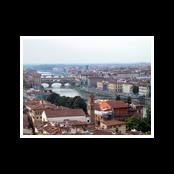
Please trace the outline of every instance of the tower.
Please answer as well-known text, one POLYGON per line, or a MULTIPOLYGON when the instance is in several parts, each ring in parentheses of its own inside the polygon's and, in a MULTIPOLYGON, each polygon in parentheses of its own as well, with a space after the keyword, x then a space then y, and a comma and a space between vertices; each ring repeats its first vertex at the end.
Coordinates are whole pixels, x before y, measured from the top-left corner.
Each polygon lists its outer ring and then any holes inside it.
POLYGON ((87 111, 90 116, 93 116, 94 114, 94 96, 93 95, 89 95, 87 101, 87 111))

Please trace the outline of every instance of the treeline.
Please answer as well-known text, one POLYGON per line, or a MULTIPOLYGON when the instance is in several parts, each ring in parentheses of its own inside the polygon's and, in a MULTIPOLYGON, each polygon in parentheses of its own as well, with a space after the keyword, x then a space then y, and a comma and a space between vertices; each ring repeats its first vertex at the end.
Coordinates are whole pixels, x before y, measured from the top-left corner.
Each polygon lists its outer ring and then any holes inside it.
POLYGON ((51 102, 51 103, 56 105, 61 106, 72 108, 79 108, 83 109, 83 110, 86 114, 87 110, 87 106, 84 99, 79 96, 76 96, 72 98, 73 97, 60 96, 59 94, 53 93, 51 94, 47 97, 47 101, 51 102))
POLYGON ((146 132, 150 132, 151 130, 151 110, 150 106, 149 106, 146 112, 146 117, 144 118, 135 118, 131 117, 126 120, 125 123, 128 131, 129 130, 136 129, 138 131, 146 132))

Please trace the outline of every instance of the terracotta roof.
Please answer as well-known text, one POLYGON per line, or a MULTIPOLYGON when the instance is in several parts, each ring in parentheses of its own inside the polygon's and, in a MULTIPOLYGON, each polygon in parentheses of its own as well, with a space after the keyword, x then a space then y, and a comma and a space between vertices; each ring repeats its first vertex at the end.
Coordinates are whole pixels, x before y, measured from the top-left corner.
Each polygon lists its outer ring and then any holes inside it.
POLYGON ((99 106, 102 110, 111 110, 112 109, 110 105, 109 106, 108 102, 101 102, 100 101, 99 106))
POLYGON ((72 126, 83 126, 88 125, 88 123, 80 121, 74 120, 72 121, 68 121, 68 124, 72 126))
POLYGON ((43 104, 39 101, 28 101, 24 104, 29 107, 33 110, 43 110, 47 108, 54 109, 69 109, 69 108, 61 106, 57 106, 53 104, 47 103, 48 104, 43 103, 43 104))
POLYGON ((82 109, 72 109, 58 110, 54 110, 46 109, 45 112, 48 118, 49 117, 66 117, 69 116, 67 117, 73 116, 71 117, 76 116, 86 116, 86 115, 82 109))
POLYGON ((122 125, 124 124, 124 122, 116 120, 105 120, 101 121, 102 123, 108 126, 122 125))
POLYGON ((46 131, 47 133, 53 135, 57 134, 61 134, 61 133, 58 128, 58 127, 55 126, 50 123, 43 123, 42 121, 39 120, 35 121, 34 126, 35 124, 35 126, 38 130, 40 132, 46 131))
POLYGON ((110 100, 106 102, 113 108, 127 108, 128 106, 128 104, 123 102, 124 101, 120 101, 110 100))
POLYGON ((95 103, 94 106, 96 110, 107 111, 105 110, 110 110, 114 108, 128 108, 128 104, 123 102, 124 101, 107 100, 109 101, 102 101, 98 103, 95 103))
POLYGON ((117 84, 117 81, 115 80, 109 80, 108 83, 115 84, 117 84))

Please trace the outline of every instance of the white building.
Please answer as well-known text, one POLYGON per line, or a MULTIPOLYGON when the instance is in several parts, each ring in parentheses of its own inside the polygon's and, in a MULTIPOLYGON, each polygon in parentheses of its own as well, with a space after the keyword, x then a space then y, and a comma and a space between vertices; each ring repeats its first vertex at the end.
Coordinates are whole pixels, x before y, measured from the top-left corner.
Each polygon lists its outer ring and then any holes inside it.
POLYGON ((91 121, 90 117, 87 117, 85 113, 84 113, 82 109, 72 109, 58 110, 54 110, 46 109, 48 110, 44 110, 42 114, 42 121, 45 122, 49 121, 50 122, 62 122, 66 120, 74 121, 73 120, 84 122, 90 123, 91 121))
POLYGON ((142 96, 147 96, 149 93, 149 87, 147 86, 139 86, 139 95, 142 96))
POLYGON ((123 93, 131 94, 132 92, 133 86, 134 85, 125 83, 122 85, 122 89, 123 93))

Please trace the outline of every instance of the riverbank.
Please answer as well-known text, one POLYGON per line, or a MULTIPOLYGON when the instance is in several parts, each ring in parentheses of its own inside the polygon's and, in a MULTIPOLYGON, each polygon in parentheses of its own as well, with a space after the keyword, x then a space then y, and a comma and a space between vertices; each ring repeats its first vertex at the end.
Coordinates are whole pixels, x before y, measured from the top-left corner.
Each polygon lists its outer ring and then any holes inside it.
POLYGON ((72 89, 74 89, 80 93, 84 99, 88 99, 87 98, 88 95, 92 94, 96 97, 94 98, 101 99, 113 99, 116 97, 111 95, 106 94, 101 91, 97 91, 91 90, 88 89, 88 90, 84 88, 79 87, 75 87, 72 89))
MULTIPOLYGON (((107 92, 100 91, 96 89, 85 88, 79 87, 73 87, 73 89, 74 89, 80 93, 82 97, 86 100, 88 95, 93 94, 94 94, 95 98, 98 99, 114 99, 115 101, 116 95, 117 94, 112 94, 107 92)), ((131 96, 132 102, 140 102, 140 104, 145 105, 147 105, 145 106, 152 104, 149 102, 151 101, 145 98, 141 100, 138 99, 140 98, 136 98, 132 97, 131 96)), ((118 94, 120 96, 121 100, 127 101, 128 96, 126 96, 123 94, 118 94)))

